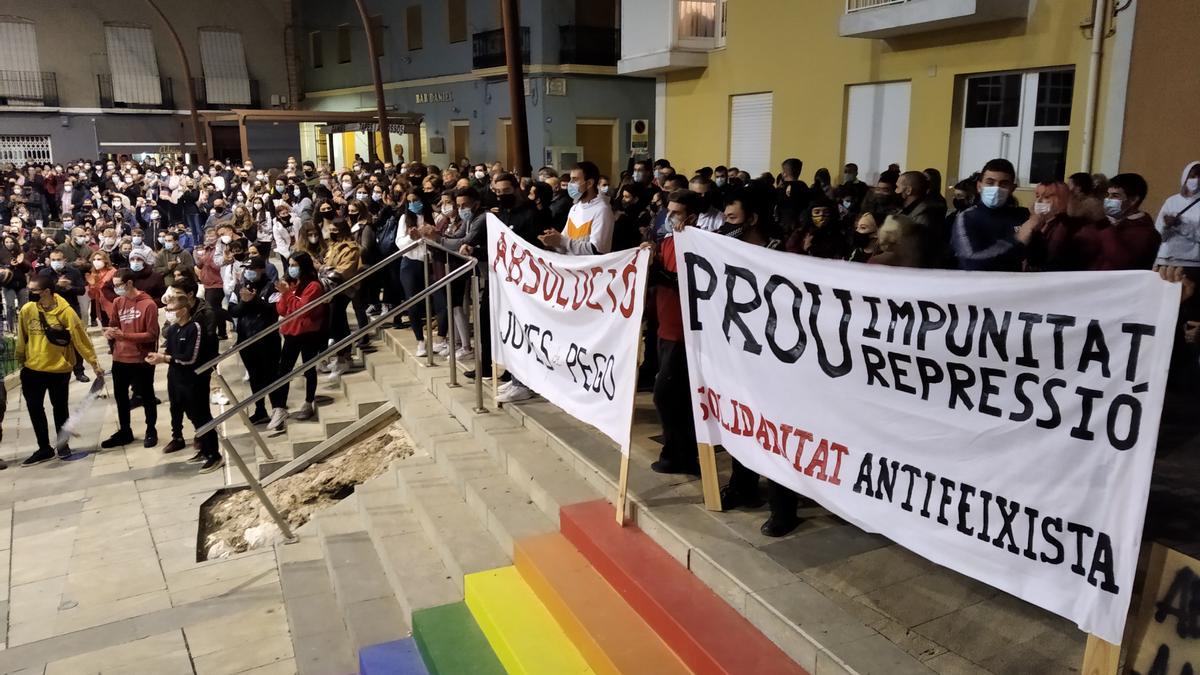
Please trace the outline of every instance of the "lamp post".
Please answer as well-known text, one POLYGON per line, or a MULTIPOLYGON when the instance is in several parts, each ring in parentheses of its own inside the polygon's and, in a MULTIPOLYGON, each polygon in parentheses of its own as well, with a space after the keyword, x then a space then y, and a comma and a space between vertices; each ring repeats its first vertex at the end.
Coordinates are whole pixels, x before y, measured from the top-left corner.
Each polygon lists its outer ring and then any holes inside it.
POLYGON ((392 163, 393 159, 387 113, 379 62, 379 53, 376 47, 374 34, 363 0, 354 0, 365 32, 370 60, 377 106, 378 125, 381 141, 384 163, 392 163))

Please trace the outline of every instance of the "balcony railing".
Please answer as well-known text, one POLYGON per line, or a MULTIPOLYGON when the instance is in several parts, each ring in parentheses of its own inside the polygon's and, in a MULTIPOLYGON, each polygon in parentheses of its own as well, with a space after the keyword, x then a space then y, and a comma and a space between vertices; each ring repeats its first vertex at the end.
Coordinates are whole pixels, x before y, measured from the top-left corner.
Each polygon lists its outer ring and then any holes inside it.
POLYGON ((158 78, 160 87, 161 102, 157 103, 134 102, 117 99, 114 94, 112 76, 108 74, 98 74, 97 79, 99 92, 100 106, 104 108, 157 109, 176 109, 171 78, 165 77, 158 78))
MULTIPOLYGON (((473 34, 473 69, 479 69, 492 68, 506 65, 503 30, 491 30, 473 34)), ((524 64, 530 64, 530 46, 529 27, 521 26, 520 31, 521 59, 524 64)))
POLYGON ((559 62, 563 64, 572 64, 602 66, 615 66, 620 56, 619 31, 613 28, 578 26, 561 26, 560 31, 560 45, 559 62))
POLYGON ((847 0, 846 12, 849 13, 888 5, 901 4, 909 0, 847 0))
POLYGON ((35 106, 58 107, 59 101, 55 74, 51 72, 0 70, 0 105, 15 106, 35 106))
POLYGON ((198 108, 214 110, 230 110, 236 108, 261 108, 259 82, 253 78, 248 80, 250 97, 249 101, 234 103, 216 103, 210 100, 208 93, 208 80, 203 77, 195 77, 193 80, 196 98, 196 103, 198 108))

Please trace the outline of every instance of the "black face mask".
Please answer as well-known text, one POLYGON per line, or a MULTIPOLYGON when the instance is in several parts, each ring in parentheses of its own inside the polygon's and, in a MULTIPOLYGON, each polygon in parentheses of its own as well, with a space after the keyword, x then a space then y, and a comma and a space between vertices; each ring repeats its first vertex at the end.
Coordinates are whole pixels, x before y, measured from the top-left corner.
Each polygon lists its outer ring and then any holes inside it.
POLYGON ((234 259, 240 262, 245 261, 248 257, 246 252, 234 253, 234 259))
MULTIPOLYGON (((321 210, 321 216, 326 220, 332 220, 334 216, 332 211, 328 210, 321 210)), ((356 215, 358 214, 353 214, 356 215)))
POLYGON ((865 248, 873 242, 874 235, 867 233, 863 233, 855 232, 853 236, 854 245, 858 248, 865 248))
POLYGON ((511 209, 515 207, 517 200, 516 194, 504 194, 502 195, 498 195, 498 202, 501 208, 507 209, 511 209))
POLYGON ((963 211, 971 206, 970 202, 964 199, 959 199, 957 198, 952 201, 954 206, 957 211, 963 211))

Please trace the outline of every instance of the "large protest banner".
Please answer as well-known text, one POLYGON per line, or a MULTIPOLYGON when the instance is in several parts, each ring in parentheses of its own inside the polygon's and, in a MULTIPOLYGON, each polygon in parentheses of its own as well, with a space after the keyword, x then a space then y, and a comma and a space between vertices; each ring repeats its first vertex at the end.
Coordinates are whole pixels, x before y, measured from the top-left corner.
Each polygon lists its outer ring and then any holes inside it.
POLYGON ((1180 291, 1149 272, 998 274, 906 269, 823 260, 777 252, 690 228, 675 236, 686 344, 698 440, 723 446, 749 468, 812 499, 862 529, 883 534, 920 555, 1075 621, 1082 629, 1119 645, 1133 586, 1180 291))
POLYGON ((490 213, 487 226, 490 265, 488 270, 494 358, 523 383, 576 418, 596 427, 620 445, 623 453, 628 456, 637 370, 637 361, 649 254, 640 249, 595 256, 571 256, 543 250, 527 243, 490 213))

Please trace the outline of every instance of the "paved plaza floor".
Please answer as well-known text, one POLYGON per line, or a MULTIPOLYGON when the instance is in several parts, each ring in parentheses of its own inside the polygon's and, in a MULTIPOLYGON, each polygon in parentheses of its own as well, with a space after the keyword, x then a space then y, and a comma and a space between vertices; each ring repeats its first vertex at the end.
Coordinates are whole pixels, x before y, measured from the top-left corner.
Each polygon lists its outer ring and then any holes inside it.
MULTIPOLYGON (((159 674, 294 673, 293 650, 284 613, 274 549, 268 548, 227 561, 195 562, 198 506, 225 483, 224 471, 200 476, 196 466, 184 463, 192 451, 163 455, 160 448, 141 447, 142 412, 133 412, 135 444, 101 452, 98 444, 116 429, 116 411, 111 399, 96 401, 71 448, 87 455, 75 461, 54 461, 24 469, 18 463, 36 447, 19 389, 11 393, 0 455, 10 464, 0 475, 0 662, 0 673, 88 674, 145 673, 159 674)), ((156 388, 164 403, 159 409, 160 446, 169 440, 169 416, 165 400, 165 368, 159 368, 156 388)), ((88 385, 71 383, 72 405, 84 396, 88 385)))

